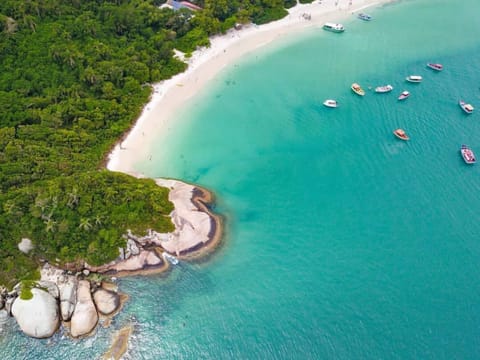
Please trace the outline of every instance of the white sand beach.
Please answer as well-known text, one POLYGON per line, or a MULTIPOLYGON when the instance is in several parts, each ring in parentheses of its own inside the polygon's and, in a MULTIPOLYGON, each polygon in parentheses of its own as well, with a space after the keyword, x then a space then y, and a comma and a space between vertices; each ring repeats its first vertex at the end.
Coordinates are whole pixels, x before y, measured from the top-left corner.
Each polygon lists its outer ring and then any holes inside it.
POLYGON ((300 4, 289 10, 289 15, 278 21, 259 26, 249 25, 240 30, 231 30, 225 35, 213 37, 209 48, 203 48, 196 51, 188 61, 188 70, 169 79, 154 85, 154 91, 150 101, 146 106, 130 132, 121 143, 117 144, 109 156, 107 166, 108 170, 134 173, 134 163, 148 157, 153 141, 174 125, 176 111, 190 98, 196 94, 227 65, 256 49, 288 35, 310 28, 321 28, 325 22, 339 22, 368 7, 393 1, 391 0, 316 0, 310 4, 300 4))

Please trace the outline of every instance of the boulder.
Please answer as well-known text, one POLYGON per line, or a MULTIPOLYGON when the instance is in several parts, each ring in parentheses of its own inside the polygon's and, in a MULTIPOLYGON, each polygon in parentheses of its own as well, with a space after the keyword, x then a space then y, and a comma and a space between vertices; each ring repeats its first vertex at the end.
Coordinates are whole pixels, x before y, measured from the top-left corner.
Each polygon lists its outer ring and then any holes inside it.
POLYGON ((30 290, 33 294, 33 298, 28 300, 24 300, 19 297, 13 302, 12 309, 12 313, 21 329, 26 335, 37 338, 46 338, 52 336, 58 328, 60 322, 59 320, 58 307, 55 298, 46 291, 38 288, 34 288, 30 290))
POLYGON ((71 318, 71 323, 70 332, 73 337, 78 337, 88 335, 95 327, 98 321, 98 315, 90 293, 90 282, 85 280, 78 281, 77 294, 77 300, 73 314, 71 318))
POLYGON ((60 292, 60 310, 63 321, 68 321, 71 317, 75 308, 75 305, 77 301, 77 287, 78 283, 77 279, 73 276, 65 276, 64 281, 58 284, 60 292))
POLYGON ((59 295, 59 290, 55 282, 49 281, 41 280, 37 282, 36 287, 41 288, 42 288, 46 291, 56 299, 59 299, 60 293, 59 295))
POLYGON ((27 255, 34 247, 31 240, 27 238, 22 238, 21 242, 18 245, 19 250, 27 255))
POLYGON ((107 290, 103 289, 98 289, 94 294, 94 300, 98 310, 101 314, 108 315, 112 313, 117 310, 120 304, 120 298, 118 294, 112 291, 107 290))

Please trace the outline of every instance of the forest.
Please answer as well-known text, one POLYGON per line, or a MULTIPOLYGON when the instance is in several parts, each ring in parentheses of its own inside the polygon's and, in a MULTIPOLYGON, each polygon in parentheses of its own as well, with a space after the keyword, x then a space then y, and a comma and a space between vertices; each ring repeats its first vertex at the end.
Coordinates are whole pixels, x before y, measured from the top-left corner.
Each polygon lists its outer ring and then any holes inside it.
POLYGON ((172 209, 167 190, 156 186, 152 180, 140 179, 104 170, 105 156, 130 128, 150 97, 153 84, 185 70, 187 65, 174 57, 173 48, 189 54, 201 46, 209 46, 209 36, 225 32, 237 23, 264 23, 283 18, 296 1, 288 0, 205 0, 190 1, 203 9, 193 12, 187 9, 174 10, 159 7, 165 1, 153 0, 1 0, 0 5, 0 283, 10 288, 18 281, 37 278, 39 264, 44 261, 63 264, 84 260, 92 264, 106 263, 118 256, 118 249, 125 241, 122 236, 128 228, 141 235, 149 228, 162 232, 172 231, 173 226, 168 215, 172 209), (28 255, 21 253, 16 246, 22 238, 30 238, 36 247, 28 255))

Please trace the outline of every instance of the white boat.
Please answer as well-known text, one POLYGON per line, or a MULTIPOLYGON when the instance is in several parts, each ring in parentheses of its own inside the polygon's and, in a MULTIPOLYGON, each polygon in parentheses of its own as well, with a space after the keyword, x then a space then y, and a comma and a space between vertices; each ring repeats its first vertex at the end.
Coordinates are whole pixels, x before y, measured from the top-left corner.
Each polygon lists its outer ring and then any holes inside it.
POLYGON ((179 262, 179 260, 174 256, 166 252, 163 252, 162 254, 163 258, 169 262, 173 265, 177 265, 179 262))
POLYGON ((356 16, 360 19, 366 21, 371 21, 372 19, 373 18, 369 15, 364 13, 360 13, 356 16))
POLYGON ((344 26, 342 24, 334 23, 330 23, 328 22, 323 25, 323 29, 329 31, 339 33, 344 32, 345 30, 344 26))
POLYGON ((443 69, 443 65, 438 63, 427 63, 427 67, 428 67, 436 71, 442 71, 443 69))
POLYGON ((397 129, 393 132, 396 137, 402 140, 407 141, 409 140, 409 136, 407 135, 403 129, 397 129))
POLYGON ((407 91, 404 91, 399 95, 398 100, 403 100, 409 97, 410 95, 411 94, 407 91))
POLYGON ((468 114, 472 114, 474 110, 474 107, 470 104, 469 104, 462 100, 459 101, 459 106, 468 114))
POLYGON ((337 101, 332 99, 328 99, 323 102, 323 105, 327 107, 334 108, 338 107, 339 105, 337 101))
POLYGON ((354 91, 357 95, 362 96, 366 95, 365 94, 365 92, 363 88, 357 83, 353 83, 351 86, 352 91, 354 91))
POLYGON ((416 75, 410 75, 405 79, 408 81, 414 83, 419 83, 423 80, 422 76, 416 75))
POLYGON ((463 144, 461 147, 460 151, 462 156, 464 160, 467 164, 474 164, 476 161, 475 156, 473 152, 468 146, 463 144))
POLYGON ((380 86, 375 88, 375 92, 380 93, 384 93, 389 92, 393 90, 393 86, 391 85, 387 85, 383 86, 380 86))

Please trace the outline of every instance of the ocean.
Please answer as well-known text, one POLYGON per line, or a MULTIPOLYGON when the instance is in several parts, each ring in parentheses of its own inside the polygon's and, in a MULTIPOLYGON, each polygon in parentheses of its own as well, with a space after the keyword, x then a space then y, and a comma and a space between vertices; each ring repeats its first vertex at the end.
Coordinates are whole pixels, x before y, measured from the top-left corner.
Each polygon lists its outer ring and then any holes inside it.
POLYGON ((74 342, 59 335, 47 340, 34 340, 22 335, 14 324, 1 330, 0 349, 4 359, 97 359, 108 349, 113 331, 133 322, 135 329, 127 359, 480 359, 480 247, 478 214, 480 210, 480 168, 464 164, 459 152, 460 144, 468 144, 480 155, 480 114, 465 115, 457 104, 461 98, 480 109, 480 22, 475 16, 480 10, 479 0, 404 0, 368 9, 374 20, 366 23, 352 16, 343 22, 348 31, 337 35, 315 28, 268 45, 228 66, 197 96, 186 102, 167 138, 159 138, 152 149, 152 159, 140 159, 136 169, 150 176, 179 178, 212 189, 218 198, 215 210, 225 216, 226 233, 222 246, 208 258, 191 263, 182 262, 166 275, 121 279, 119 288, 132 296, 109 330, 100 328, 94 337, 74 342), (391 131, 402 127, 411 138, 407 143, 395 138, 391 131), (363 99, 349 89, 355 81, 367 90, 363 99), (374 87, 389 84, 395 88, 390 94, 375 94, 374 87), (404 80, 409 74, 422 75, 423 83, 413 85, 404 80), (321 104, 330 97, 341 103, 338 109, 328 109, 321 104), (426 67, 427 62, 443 63, 444 70, 437 73, 426 67), (412 95, 401 103, 396 98, 405 89, 412 95))

